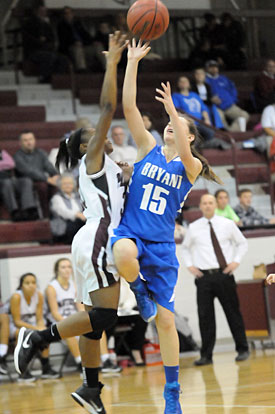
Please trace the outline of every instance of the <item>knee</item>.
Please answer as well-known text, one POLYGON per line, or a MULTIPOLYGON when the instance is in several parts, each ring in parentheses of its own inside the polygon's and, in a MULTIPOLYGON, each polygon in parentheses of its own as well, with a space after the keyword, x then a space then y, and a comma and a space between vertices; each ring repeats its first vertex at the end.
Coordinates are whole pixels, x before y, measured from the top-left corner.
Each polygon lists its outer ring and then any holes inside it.
POLYGON ((21 187, 21 188, 28 189, 32 189, 33 183, 32 179, 28 177, 23 177, 19 179, 19 180, 21 187))
POLYGON ((2 192, 11 191, 13 188, 13 183, 11 179, 7 178, 3 180, 1 184, 2 186, 2 192))
POLYGON ((171 312, 166 312, 158 315, 156 321, 157 328, 163 331, 170 331, 170 330, 175 328, 175 323, 174 314, 171 312))
POLYGON ((102 331, 106 330, 112 327, 117 321, 117 311, 116 309, 108 308, 103 308, 97 307, 88 312, 92 328, 93 329, 92 334, 96 335, 96 334, 100 333, 100 337, 98 338, 89 338, 92 339, 100 339, 102 334, 102 331))
POLYGON ((117 266, 118 270, 123 269, 127 266, 128 266, 130 261, 136 259, 138 254, 138 251, 136 245, 132 240, 128 239, 120 239, 114 244, 113 248, 113 252, 116 266, 117 266))

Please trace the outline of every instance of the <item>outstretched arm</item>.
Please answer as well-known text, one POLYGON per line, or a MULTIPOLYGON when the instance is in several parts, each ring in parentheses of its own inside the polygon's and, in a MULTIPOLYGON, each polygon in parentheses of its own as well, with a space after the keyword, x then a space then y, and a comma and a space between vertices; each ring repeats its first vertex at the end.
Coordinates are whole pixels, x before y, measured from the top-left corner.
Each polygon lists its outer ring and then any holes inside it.
POLYGON ((94 174, 101 170, 103 160, 106 137, 112 121, 113 115, 116 109, 117 97, 117 66, 120 60, 122 52, 126 45, 125 39, 125 35, 121 35, 119 31, 109 35, 109 48, 108 52, 105 52, 106 60, 106 70, 103 83, 100 100, 100 104, 101 112, 99 120, 96 127, 95 136, 89 141, 86 158, 86 170, 89 175, 94 174))
POLYGON ((151 134, 146 130, 140 112, 137 107, 136 103, 137 87, 137 79, 138 63, 150 50, 149 44, 145 43, 143 46, 140 40, 137 46, 134 38, 132 44, 128 44, 128 60, 124 79, 122 99, 124 114, 130 130, 138 149, 137 161, 141 160, 156 144, 155 140, 151 134))
POLYGON ((194 157, 191 151, 190 142, 188 139, 191 134, 190 133, 188 123, 183 117, 179 117, 175 107, 172 100, 170 83, 168 81, 167 84, 161 83, 163 90, 157 88, 156 90, 162 97, 156 96, 156 100, 162 102, 168 115, 169 115, 171 123, 175 137, 175 142, 178 154, 180 156, 181 160, 185 167, 189 180, 193 183, 196 179, 200 172, 202 168, 201 162, 198 158, 194 157))

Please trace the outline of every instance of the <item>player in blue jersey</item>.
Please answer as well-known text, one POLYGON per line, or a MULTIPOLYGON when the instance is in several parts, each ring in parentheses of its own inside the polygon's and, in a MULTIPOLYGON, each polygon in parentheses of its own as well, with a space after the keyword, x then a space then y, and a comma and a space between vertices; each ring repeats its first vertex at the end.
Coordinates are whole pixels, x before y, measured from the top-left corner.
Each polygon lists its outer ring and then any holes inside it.
POLYGON ((156 317, 156 322, 166 377, 164 396, 166 401, 165 414, 178 414, 182 413, 179 401, 180 387, 178 383, 179 361, 179 342, 174 320, 174 289, 177 281, 178 263, 175 252, 174 231, 176 216, 188 195, 197 177, 201 175, 211 180, 219 181, 205 159, 196 152, 194 144, 198 134, 194 123, 189 118, 178 116, 171 97, 170 85, 162 83, 162 90, 157 89, 159 96, 155 98, 163 104, 170 120, 164 131, 164 146, 157 146, 154 138, 145 128, 139 111, 136 105, 136 83, 138 63, 150 50, 149 44, 136 44, 134 39, 132 45, 128 45, 128 59, 123 88, 123 109, 129 128, 138 148, 138 153, 127 198, 125 210, 119 226, 114 232, 114 236, 112 240, 116 265, 120 274, 128 281, 135 294, 141 314, 147 321, 156 317))

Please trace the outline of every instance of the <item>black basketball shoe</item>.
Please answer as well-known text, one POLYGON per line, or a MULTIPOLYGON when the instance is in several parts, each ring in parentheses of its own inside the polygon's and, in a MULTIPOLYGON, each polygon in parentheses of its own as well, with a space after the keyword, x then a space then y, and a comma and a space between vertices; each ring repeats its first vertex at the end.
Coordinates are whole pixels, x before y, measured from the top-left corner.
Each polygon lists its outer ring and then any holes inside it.
POLYGON ((19 374, 24 374, 27 368, 29 363, 35 355, 38 350, 43 350, 47 345, 43 343, 43 342, 37 331, 35 331, 22 327, 19 332, 18 341, 14 353, 14 362, 16 370, 19 374))
POLYGON ((100 394, 103 387, 103 384, 99 383, 98 387, 94 388, 87 387, 83 385, 76 390, 75 392, 71 393, 71 395, 75 401, 89 412, 89 413, 94 414, 106 414, 106 412, 100 397, 100 394))

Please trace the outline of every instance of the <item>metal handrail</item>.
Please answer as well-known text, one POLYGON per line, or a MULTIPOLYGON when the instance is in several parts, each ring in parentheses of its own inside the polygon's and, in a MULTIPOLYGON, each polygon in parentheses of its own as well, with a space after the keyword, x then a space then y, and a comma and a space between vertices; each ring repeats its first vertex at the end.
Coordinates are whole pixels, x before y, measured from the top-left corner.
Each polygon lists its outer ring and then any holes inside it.
POLYGON ((12 14, 13 9, 15 8, 19 1, 20 0, 13 0, 8 10, 1 23, 1 27, 2 45, 3 61, 4 67, 7 67, 8 65, 7 46, 7 38, 6 27, 12 14))

